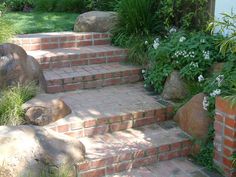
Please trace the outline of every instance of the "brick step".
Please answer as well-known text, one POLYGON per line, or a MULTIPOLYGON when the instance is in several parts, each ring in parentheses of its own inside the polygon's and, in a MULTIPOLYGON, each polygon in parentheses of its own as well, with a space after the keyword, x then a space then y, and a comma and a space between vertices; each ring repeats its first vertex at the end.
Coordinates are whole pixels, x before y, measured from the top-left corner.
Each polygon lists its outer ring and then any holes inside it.
POLYGON ((156 124, 141 127, 136 129, 130 129, 123 131, 115 132, 111 134, 98 135, 90 138, 87 137, 78 139, 86 146, 86 160, 83 162, 77 165, 77 169, 79 177, 99 177, 111 175, 120 172, 148 165, 153 164, 159 161, 174 159, 174 158, 186 156, 190 153, 191 149, 191 144, 190 137, 177 127, 173 126, 173 122, 164 122, 166 123, 158 125, 156 124))
POLYGON ((127 50, 107 45, 102 45, 98 46, 92 46, 73 48, 65 48, 46 50, 31 51, 27 53, 34 57, 40 64, 43 70, 44 69, 50 69, 68 67, 85 65, 106 63, 117 62, 125 61, 127 58, 127 50))
POLYGON ((87 89, 103 87, 107 86, 123 84, 132 83, 142 80, 141 68, 139 67, 118 63, 110 63, 108 64, 88 65, 56 69, 48 70, 43 70, 44 79, 43 86, 47 93, 55 93, 68 91, 72 91, 80 89, 87 89))
POLYGON ((106 87, 98 89, 84 90, 54 94, 40 94, 35 98, 28 102, 28 104, 36 105, 46 101, 59 98, 65 101, 67 105, 71 108, 72 114, 66 117, 48 125, 46 127, 58 132, 66 134, 76 138, 81 137, 89 137, 94 135, 123 130, 134 127, 138 127, 168 120, 171 118, 173 111, 173 105, 165 101, 161 97, 154 95, 150 95, 150 93, 144 89, 142 81, 139 83, 106 87))
POLYGON ((19 35, 15 38, 13 39, 13 43, 14 43, 21 46, 22 47, 27 51, 44 50, 48 49, 65 48, 72 48, 85 46, 98 45, 105 45, 110 44, 110 39, 111 35, 107 33, 85 33, 65 32, 54 32, 50 33, 43 33, 29 34, 19 35))

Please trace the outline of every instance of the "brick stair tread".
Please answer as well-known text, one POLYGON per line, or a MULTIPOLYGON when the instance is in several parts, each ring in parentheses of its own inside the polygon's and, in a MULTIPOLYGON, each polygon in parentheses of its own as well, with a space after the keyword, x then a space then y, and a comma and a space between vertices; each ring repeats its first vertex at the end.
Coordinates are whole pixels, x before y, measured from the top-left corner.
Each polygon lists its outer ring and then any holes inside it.
POLYGON ((56 37, 60 37, 77 36, 81 36, 92 35, 96 35, 101 34, 99 35, 106 34, 106 33, 90 32, 78 32, 80 33, 76 32, 65 31, 63 32, 51 32, 41 33, 25 34, 18 35, 14 38, 16 39, 20 38, 22 39, 37 38, 37 39, 44 38, 48 38, 52 37, 52 38, 56 37))
MULTIPOLYGON (((37 59, 39 59, 47 57, 52 58, 52 56, 54 60, 60 60, 59 56, 60 57, 67 56, 71 56, 75 55, 77 56, 84 55, 88 57, 93 56, 93 58, 95 54, 99 54, 110 53, 111 56, 115 54, 113 53, 122 53, 124 54, 126 50, 121 48, 108 45, 102 45, 98 46, 89 46, 73 48, 66 48, 52 49, 44 50, 28 51, 27 53, 37 59)), ((63 59, 62 57, 61 59, 63 59)))
MULTIPOLYGON (((151 124, 153 125, 144 126, 139 128, 133 129, 133 128, 122 131, 89 137, 79 138, 80 141, 85 145, 86 149, 86 158, 85 162, 79 163, 77 167, 79 173, 81 177, 92 176, 97 177, 110 175, 118 172, 123 171, 130 169, 152 164, 158 161, 168 160, 179 157, 185 156, 189 154, 191 145, 190 137, 179 128, 176 126, 169 127, 165 125, 159 124, 151 124)), ((173 125, 172 121, 168 122, 173 125)))
POLYGON ((114 73, 128 71, 134 71, 138 72, 142 69, 141 68, 136 66, 124 64, 122 63, 109 63, 107 64, 88 65, 80 66, 76 66, 65 68, 59 68, 48 70, 44 70, 43 73, 46 81, 53 80, 58 80, 71 78, 84 77, 94 76, 104 74, 114 73))
POLYGON ((167 108, 171 106, 160 97, 155 95, 151 95, 150 92, 146 91, 143 86, 143 81, 138 83, 132 84, 120 85, 88 90, 81 90, 77 91, 53 94, 41 94, 27 103, 30 104, 36 105, 41 102, 48 101, 58 98, 64 100, 71 109, 73 113, 66 117, 48 125, 46 127, 56 130, 56 131, 68 134, 72 136, 74 135, 77 137, 80 133, 85 136, 91 130, 91 134, 98 133, 106 132, 109 127, 115 130, 126 129, 132 127, 137 124, 143 125, 153 123, 153 120, 157 122, 163 121, 168 118, 167 112, 168 114, 167 108), (93 132, 93 127, 99 132, 93 132), (88 132, 86 134, 86 129, 83 128, 86 127, 88 132))
MULTIPOLYGON (((145 150, 149 149, 153 147, 159 147, 184 141, 189 140, 189 136, 185 133, 179 128, 175 126, 166 128, 161 122, 160 125, 156 124, 149 125, 137 128, 133 128, 121 131, 119 131, 102 135, 97 135, 93 137, 87 137, 79 138, 80 141, 85 145, 86 149, 86 157, 88 161, 91 160, 102 159, 114 156, 118 156, 127 153, 145 150)), ((167 123, 175 124, 171 121, 167 123)))

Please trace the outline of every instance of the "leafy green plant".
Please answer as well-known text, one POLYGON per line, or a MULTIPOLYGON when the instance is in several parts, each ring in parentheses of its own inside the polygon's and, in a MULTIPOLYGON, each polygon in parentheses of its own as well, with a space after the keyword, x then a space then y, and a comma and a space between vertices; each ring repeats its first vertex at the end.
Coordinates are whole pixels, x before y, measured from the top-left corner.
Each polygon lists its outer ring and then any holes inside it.
POLYGON ((159 9, 157 12, 158 21, 164 25, 161 25, 167 28, 171 28, 173 26, 183 29, 193 31, 201 31, 205 29, 207 27, 208 21, 210 17, 208 13, 208 0, 162 0, 160 4, 159 9))
POLYGON ((233 12, 230 13, 232 14, 224 13, 221 15, 223 16, 221 21, 215 21, 211 23, 210 24, 208 27, 212 32, 213 33, 217 31, 218 32, 224 34, 226 34, 226 38, 223 39, 220 43, 220 51, 224 54, 226 54, 229 50, 229 52, 236 53, 236 14, 233 12))
POLYGON ((35 85, 36 84, 31 83, 24 86, 20 86, 20 85, 14 87, 8 88, 7 88, 0 93, 0 125, 17 125, 22 124, 24 123, 24 119, 23 117, 24 113, 22 107, 23 104, 30 99, 36 95, 37 89, 35 85))
POLYGON ((23 11, 24 7, 33 7, 33 0, 6 0, 2 1, 4 2, 9 10, 14 11, 23 11))
POLYGON ((86 1, 86 5, 87 9, 92 10, 103 10, 110 11, 108 10, 112 11, 114 10, 117 4, 120 0, 84 0, 86 1))
POLYGON ((186 80, 192 82, 196 81, 200 75, 207 75, 209 69, 214 62, 224 60, 223 55, 219 54, 216 43, 215 43, 217 38, 222 38, 219 36, 212 36, 208 34, 201 32, 195 33, 187 33, 183 31, 179 31, 170 35, 168 38, 164 39, 160 42, 160 39, 156 39, 152 45, 150 45, 148 53, 149 61, 150 64, 147 70, 145 77, 146 78, 145 83, 153 86, 157 92, 161 92, 163 88, 164 82, 170 73, 174 70, 179 70, 182 77, 186 80))

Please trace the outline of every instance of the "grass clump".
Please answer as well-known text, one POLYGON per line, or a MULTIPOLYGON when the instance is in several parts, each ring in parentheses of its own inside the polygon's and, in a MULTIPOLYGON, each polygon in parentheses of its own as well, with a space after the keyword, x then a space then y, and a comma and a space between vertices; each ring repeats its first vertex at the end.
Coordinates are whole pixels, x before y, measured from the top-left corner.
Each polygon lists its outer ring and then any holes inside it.
POLYGON ((37 91, 37 88, 34 83, 32 83, 22 86, 20 85, 8 88, 4 90, 0 93, 0 125, 14 125, 12 126, 23 124, 25 123, 23 116, 24 116, 24 112, 22 108, 22 105, 36 95, 37 91))

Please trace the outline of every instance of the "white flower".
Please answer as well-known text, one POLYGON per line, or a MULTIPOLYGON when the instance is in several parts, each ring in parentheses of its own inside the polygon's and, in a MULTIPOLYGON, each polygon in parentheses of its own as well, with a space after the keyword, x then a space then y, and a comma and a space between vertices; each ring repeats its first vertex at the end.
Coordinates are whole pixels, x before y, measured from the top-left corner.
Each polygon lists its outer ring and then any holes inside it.
POLYGON ((177 32, 177 29, 174 27, 172 27, 169 32, 169 33, 173 33, 177 32))
POLYGON ((216 78, 217 84, 218 82, 218 87, 221 87, 222 83, 224 80, 224 75, 220 75, 216 78))
POLYGON ((207 111, 209 106, 209 104, 208 97, 204 97, 203 101, 202 105, 203 103, 203 109, 207 111))
POLYGON ((160 41, 159 37, 158 39, 157 37, 154 41, 154 43, 159 43, 160 41))
POLYGON ((142 73, 142 74, 146 74, 144 73, 146 72, 143 68, 142 73))
POLYGON ((205 60, 209 60, 210 58, 210 51, 203 51, 203 56, 205 60))
POLYGON ((179 40, 179 42, 184 42, 186 39, 183 35, 179 40))
POLYGON ((154 43, 153 46, 154 49, 157 49, 158 48, 160 44, 158 43, 154 43))
POLYGON ((201 82, 205 80, 206 79, 202 76, 204 75, 200 75, 199 77, 198 75, 198 82, 201 82))
POLYGON ((148 41, 145 41, 145 45, 148 45, 149 44, 148 41))
POLYGON ((199 67, 198 63, 191 62, 190 65, 192 67, 198 68, 199 67))
POLYGON ((219 89, 214 90, 211 94, 210 92, 210 95, 211 97, 215 97, 221 94, 221 90, 219 89))
POLYGON ((205 39, 201 39, 200 41, 201 43, 205 43, 207 41, 205 39))

